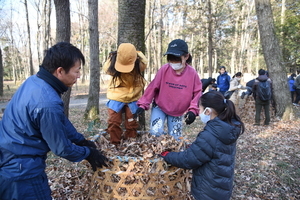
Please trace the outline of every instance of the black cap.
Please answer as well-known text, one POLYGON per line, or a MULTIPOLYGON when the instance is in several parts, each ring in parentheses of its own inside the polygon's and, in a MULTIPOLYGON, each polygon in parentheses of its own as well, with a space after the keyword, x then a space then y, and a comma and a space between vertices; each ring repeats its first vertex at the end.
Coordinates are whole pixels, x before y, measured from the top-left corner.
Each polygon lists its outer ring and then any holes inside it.
POLYGON ((180 39, 177 39, 173 40, 173 41, 169 43, 167 51, 164 55, 168 55, 169 54, 179 57, 185 54, 188 54, 188 46, 186 42, 180 39))

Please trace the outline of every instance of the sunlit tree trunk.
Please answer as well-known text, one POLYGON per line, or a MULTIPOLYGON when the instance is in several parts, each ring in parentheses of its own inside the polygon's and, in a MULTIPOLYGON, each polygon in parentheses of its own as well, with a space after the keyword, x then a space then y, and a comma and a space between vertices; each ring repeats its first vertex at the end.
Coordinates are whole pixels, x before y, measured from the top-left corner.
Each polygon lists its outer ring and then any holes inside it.
POLYGON ((51 19, 50 19, 52 8, 51 0, 44 0, 42 19, 43 19, 44 28, 43 35, 44 33, 43 46, 43 50, 47 49, 49 46, 53 46, 51 44, 51 19))
POLYGON ((212 22, 213 24, 212 18, 212 14, 211 1, 209 0, 208 0, 207 4, 208 3, 207 7, 208 11, 208 17, 207 15, 208 21, 208 67, 209 77, 213 76, 212 75, 212 62, 213 46, 213 41, 212 36, 213 38, 212 27, 212 22))
POLYGON ((236 60, 238 44, 238 37, 239 33, 238 35, 239 25, 239 16, 238 14, 236 21, 235 20, 235 25, 234 36, 232 40, 233 40, 233 42, 231 57, 231 63, 230 68, 232 73, 235 72, 236 66, 236 60))
POLYGON ((11 60, 10 58, 11 62, 12 72, 12 77, 15 85, 16 83, 16 69, 17 55, 15 49, 15 44, 13 32, 13 25, 12 21, 13 23, 12 16, 13 16, 12 13, 13 9, 11 7, 10 13, 11 11, 10 18, 11 16, 10 21, 9 32, 11 40, 10 38, 10 45, 11 45, 9 49, 10 54, 11 56, 11 60))
MULTIPOLYGON (((56 11, 56 42, 62 42, 62 41, 66 42, 70 42, 71 29, 70 20, 70 5, 69 0, 54 0, 55 7, 56 11)), ((71 90, 71 86, 67 92, 66 92, 62 95, 62 99, 64 103, 64 111, 66 116, 68 117, 69 113, 69 106, 71 90)))
MULTIPOLYGON (((199 54, 199 62, 200 74, 203 76, 200 78, 205 78, 203 77, 204 69, 204 59, 205 61, 204 57, 205 59, 204 51, 200 51, 199 54)), ((202 35, 200 35, 200 43, 202 44, 204 43, 205 37, 202 35)))
POLYGON ((99 118, 99 103, 100 81, 100 73, 99 50, 99 43, 98 20, 98 0, 88 0, 89 29, 89 33, 90 55, 90 77, 89 92, 87 106, 85 112, 85 119, 87 119, 94 120, 99 118))
MULTIPOLYGON (((78 1, 77 3, 77 7, 79 11, 78 14, 79 24, 79 31, 78 29, 79 34, 78 39, 80 42, 80 48, 84 55, 86 52, 85 51, 87 43, 87 38, 86 40, 88 33, 88 29, 87 24, 89 23, 87 18, 86 15, 86 10, 85 6, 87 5, 85 1, 78 1)), ((88 71, 86 68, 86 66, 82 66, 81 73, 81 83, 85 83, 87 78, 88 72, 88 71)), ((90 60, 88 59, 90 58, 86 58, 86 61, 90 60)), ((98 4, 97 5, 98 7, 98 4)), ((98 35, 99 37, 99 34, 98 35)), ((99 39, 98 40, 99 42, 99 39)))
MULTIPOLYGON (((40 20, 40 3, 42 2, 38 1, 35 3, 36 13, 36 24, 37 28, 36 33, 36 41, 40 41, 42 40, 41 37, 41 28, 42 28, 40 20)), ((42 63, 42 59, 41 46, 42 44, 39 42, 37 42, 36 45, 37 54, 38 58, 38 63, 42 63)))
POLYGON ((153 60, 151 54, 152 56, 152 37, 151 37, 153 30, 153 18, 154 20, 152 13, 154 12, 152 12, 154 8, 153 9, 152 2, 154 1, 148 1, 147 11, 148 15, 148 26, 147 30, 148 32, 146 35, 146 40, 147 56, 146 54, 148 61, 148 66, 146 70, 147 71, 147 75, 146 79, 149 83, 151 80, 151 75, 153 72, 153 68, 154 68, 153 64, 153 60))
POLYGON ((3 64, 2 55, 2 51, 0 47, 0 96, 3 96, 3 85, 4 87, 3 80, 3 64))
POLYGON ((157 46, 156 44, 157 52, 157 66, 160 68, 162 64, 162 58, 163 60, 162 53, 162 30, 163 22, 162 17, 163 19, 162 13, 162 9, 161 0, 156 1, 158 2, 159 16, 160 14, 159 21, 157 28, 157 46))
POLYGON ((281 24, 282 26, 285 22, 285 18, 286 4, 286 0, 282 0, 282 1, 281 5, 282 3, 281 8, 281 24))
POLYGON ((259 29, 264 57, 270 76, 273 82, 273 94, 275 98, 276 108, 276 115, 285 119, 289 118, 292 111, 292 107, 290 103, 290 96, 288 86, 286 82, 286 71, 283 65, 283 61, 282 54, 277 37, 276 36, 275 31, 272 11, 271 7, 270 0, 255 0, 256 10, 258 21, 259 29))
POLYGON ((29 72, 30 74, 28 75, 32 75, 34 74, 33 63, 32 56, 31 45, 31 41, 30 26, 28 12, 27 0, 24 1, 24 2, 26 13, 27 30, 28 36, 28 42, 29 58, 29 72))

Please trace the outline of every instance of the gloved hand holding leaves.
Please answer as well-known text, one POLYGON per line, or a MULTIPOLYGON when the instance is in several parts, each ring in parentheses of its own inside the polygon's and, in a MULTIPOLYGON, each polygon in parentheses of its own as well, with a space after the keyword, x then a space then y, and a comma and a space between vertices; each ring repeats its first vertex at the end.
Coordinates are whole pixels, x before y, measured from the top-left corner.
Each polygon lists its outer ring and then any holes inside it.
POLYGON ((196 116, 192 111, 188 111, 185 115, 184 117, 185 119, 186 124, 188 125, 194 122, 194 121, 196 117, 196 116))
POLYGON ((79 146, 84 146, 91 147, 96 149, 97 147, 93 141, 88 140, 84 139, 84 140, 79 142, 79 143, 76 144, 79 146))
POLYGON ((98 166, 100 169, 102 166, 106 166, 107 168, 107 164, 106 163, 108 160, 100 151, 94 148, 88 147, 90 149, 90 153, 89 156, 86 157, 86 160, 91 164, 93 171, 96 171, 98 166))
POLYGON ((139 107, 138 108, 135 113, 134 115, 134 119, 135 119, 145 111, 143 108, 139 107))

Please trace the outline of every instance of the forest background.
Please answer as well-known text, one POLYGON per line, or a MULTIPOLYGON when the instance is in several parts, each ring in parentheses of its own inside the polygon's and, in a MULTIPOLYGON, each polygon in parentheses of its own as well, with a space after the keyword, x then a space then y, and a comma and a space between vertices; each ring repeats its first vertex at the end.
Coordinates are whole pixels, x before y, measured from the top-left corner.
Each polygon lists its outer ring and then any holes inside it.
MULTIPOLYGON (((204 1, 182 0, 151 0, 146 2, 145 23, 145 37, 144 41, 146 45, 145 52, 148 58, 150 67, 145 72, 147 80, 151 81, 150 74, 154 74, 166 60, 163 56, 169 42, 174 39, 179 38, 186 40, 193 58, 192 64, 202 77, 207 78, 205 73, 217 73, 219 66, 224 65, 229 73, 233 75, 238 71, 255 75, 260 68, 266 68, 261 46, 254 0, 216 0, 204 1), (209 72, 209 61, 212 65, 212 70, 209 72)), ((43 51, 55 43, 55 11, 53 2, 49 0, 40 1, 36 0, 16 1, 0 0, 0 41, 3 57, 4 80, 22 81, 30 75, 30 58, 33 63, 33 72, 37 71, 43 57, 43 51)), ((299 66, 300 33, 300 2, 291 0, 271 0, 276 32, 282 48, 284 65, 287 73, 295 72, 299 66)), ((118 19, 118 9, 117 0, 98 1, 100 63, 103 64, 107 57, 109 52, 117 49, 118 19)), ((89 77, 89 66, 88 15, 87 1, 70 0, 71 16, 71 43, 80 48, 87 57, 87 65, 82 69, 83 74, 80 80, 83 84, 89 77)))
MULTIPOLYGON (((89 95, 88 87, 92 85, 93 77, 92 67, 95 60, 90 55, 95 52, 99 55, 97 68, 101 67, 110 51, 116 50, 119 43, 127 41, 119 37, 123 32, 120 28, 120 20, 127 20, 121 16, 124 2, 131 2, 133 7, 145 2, 144 12, 135 13, 135 19, 145 19, 142 35, 137 28, 138 38, 142 44, 135 45, 146 54, 149 61, 145 76, 149 82, 161 65, 166 61, 163 54, 171 40, 178 38, 186 40, 193 58, 193 65, 202 78, 217 75, 218 67, 223 64, 231 75, 239 71, 252 77, 256 77, 258 69, 263 68, 269 70, 271 78, 276 82, 275 89, 277 102, 282 105, 283 110, 295 111, 296 119, 284 121, 279 120, 283 113, 279 108, 281 115, 272 119, 272 123, 268 128, 264 127, 253 128, 251 122, 251 114, 246 121, 247 130, 238 143, 238 149, 235 185, 233 199, 300 199, 299 185, 300 181, 299 129, 299 108, 292 108, 289 102, 289 93, 286 82, 286 76, 299 70, 300 22, 300 2, 292 0, 271 0, 272 17, 266 24, 272 24, 279 43, 268 43, 267 47, 280 49, 281 59, 279 63, 275 54, 268 56, 268 51, 264 50, 262 43, 272 37, 272 31, 266 32, 267 37, 263 37, 258 18, 259 3, 269 3, 269 0, 204 0, 200 1, 186 0, 151 0, 147 1, 137 0, 119 0, 95 1, 98 5, 96 12, 99 20, 97 26, 99 42, 91 39, 91 28, 90 23, 94 18, 89 14, 88 4, 93 1, 70 0, 70 42, 79 48, 86 55, 87 63, 82 69, 82 75, 71 95, 81 92, 89 95), (90 49, 94 44, 99 44, 99 53, 90 49), (268 60, 275 60, 279 67, 268 64, 268 60)), ((57 42, 57 15, 54 2, 49 0, 23 0, 19 1, 5 0, 0 0, 0 55, 3 72, 0 76, 4 82, 0 88, 5 88, 1 97, 3 101, 8 100, 20 83, 32 74, 36 73, 43 57, 43 51, 57 42)), ((81 164, 73 164, 52 155, 48 160, 47 170, 54 199, 85 199, 89 186, 90 169, 81 164)), ((104 105, 100 105, 99 115, 101 119, 100 127, 92 126, 90 122, 81 120, 84 108, 70 109, 70 118, 80 132, 88 136, 106 127, 107 116, 104 105)), ((198 122, 184 130, 192 139, 201 128, 198 122)), ((99 78, 100 82, 100 94, 105 88, 105 77, 101 71, 99 78)), ((121 25, 131 24, 135 22, 134 18, 130 18, 121 25)), ((66 0, 55 1, 62 5, 66 0)), ((137 39, 132 36, 128 41, 137 39)), ((135 7, 137 11, 141 10, 135 7)))

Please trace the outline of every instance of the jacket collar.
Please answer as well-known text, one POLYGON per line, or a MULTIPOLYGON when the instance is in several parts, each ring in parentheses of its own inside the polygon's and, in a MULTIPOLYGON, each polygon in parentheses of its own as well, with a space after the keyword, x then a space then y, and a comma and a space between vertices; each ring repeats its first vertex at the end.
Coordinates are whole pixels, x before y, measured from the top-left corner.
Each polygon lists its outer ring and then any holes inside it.
POLYGON ((37 76, 45 81, 50 85, 60 94, 61 94, 67 91, 68 89, 68 87, 64 85, 61 81, 52 74, 46 70, 43 66, 40 66, 40 70, 37 72, 37 76))

